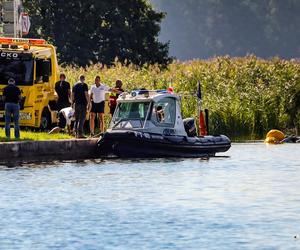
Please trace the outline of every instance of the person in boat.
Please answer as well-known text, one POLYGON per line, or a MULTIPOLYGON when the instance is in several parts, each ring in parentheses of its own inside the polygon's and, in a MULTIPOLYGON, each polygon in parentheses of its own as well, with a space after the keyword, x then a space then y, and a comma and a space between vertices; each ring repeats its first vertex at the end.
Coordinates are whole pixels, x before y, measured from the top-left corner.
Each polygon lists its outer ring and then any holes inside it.
POLYGON ((62 131, 67 125, 67 131, 70 136, 71 132, 71 125, 72 121, 75 121, 75 111, 72 107, 68 107, 60 110, 58 114, 58 126, 53 128, 49 133, 50 134, 58 133, 62 131))
POLYGON ((118 79, 115 84, 115 89, 119 91, 118 93, 116 92, 111 92, 109 100, 110 112, 110 113, 112 117, 116 108, 117 102, 117 98, 119 97, 120 93, 124 92, 123 88, 122 90, 122 85, 123 85, 122 81, 118 79))
POLYGON ((164 121, 164 111, 162 106, 157 106, 156 109, 156 116, 159 123, 160 121, 160 123, 164 121))

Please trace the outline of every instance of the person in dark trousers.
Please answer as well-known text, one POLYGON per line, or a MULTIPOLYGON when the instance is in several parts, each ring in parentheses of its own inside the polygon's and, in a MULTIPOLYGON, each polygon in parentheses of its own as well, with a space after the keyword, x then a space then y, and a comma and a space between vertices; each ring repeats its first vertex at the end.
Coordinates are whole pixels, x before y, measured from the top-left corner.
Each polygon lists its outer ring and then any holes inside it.
POLYGON ((7 138, 10 139, 10 129, 11 115, 13 115, 14 127, 14 134, 16 139, 20 138, 19 117, 20 105, 19 103, 21 99, 21 92, 19 88, 15 85, 15 80, 11 78, 8 82, 8 85, 4 88, 3 93, 3 99, 5 103, 5 133, 7 138))
POLYGON ((56 82, 55 85, 55 90, 58 96, 57 107, 58 111, 59 111, 64 108, 69 107, 70 107, 70 102, 71 94, 70 83, 66 81, 66 77, 65 74, 61 73, 60 76, 60 81, 56 82))
POLYGON ((84 124, 86 118, 87 108, 89 103, 88 86, 85 82, 85 77, 86 76, 82 75, 79 78, 79 82, 78 82, 73 86, 72 93, 72 105, 74 105, 75 113, 75 122, 74 126, 75 130, 75 134, 76 138, 86 138, 83 134, 83 130, 84 124))
POLYGON ((115 88, 113 88, 119 92, 112 92, 109 99, 110 113, 112 117, 116 108, 117 102, 118 101, 116 101, 119 96, 122 92, 124 92, 124 89, 123 91, 122 87, 123 84, 121 80, 117 80, 115 84, 115 88))

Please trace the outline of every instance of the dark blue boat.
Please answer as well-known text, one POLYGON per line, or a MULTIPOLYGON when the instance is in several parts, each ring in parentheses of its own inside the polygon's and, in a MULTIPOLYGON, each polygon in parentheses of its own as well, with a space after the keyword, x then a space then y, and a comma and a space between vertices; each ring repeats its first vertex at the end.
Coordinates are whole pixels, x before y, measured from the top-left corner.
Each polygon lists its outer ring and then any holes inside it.
POLYGON ((135 91, 131 93, 123 93, 118 99, 118 104, 109 128, 101 137, 98 142, 98 152, 101 157, 115 156, 124 158, 131 157, 145 158, 164 157, 196 157, 215 156, 216 153, 227 151, 231 145, 230 139, 224 135, 208 136, 197 137, 194 119, 191 118, 183 120, 181 115, 180 100, 179 96, 165 91, 135 91))

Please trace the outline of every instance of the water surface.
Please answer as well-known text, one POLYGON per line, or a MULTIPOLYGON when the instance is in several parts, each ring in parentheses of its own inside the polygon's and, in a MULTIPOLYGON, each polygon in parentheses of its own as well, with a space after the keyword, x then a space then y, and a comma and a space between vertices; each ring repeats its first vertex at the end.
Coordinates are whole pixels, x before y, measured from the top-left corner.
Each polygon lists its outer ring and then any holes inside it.
POLYGON ((208 159, 165 159, 128 161, 118 160, 76 163, 62 163, 14 168, 0 167, 0 249, 300 249, 300 204, 300 144, 268 145, 259 144, 234 144, 230 150, 221 157, 208 159))

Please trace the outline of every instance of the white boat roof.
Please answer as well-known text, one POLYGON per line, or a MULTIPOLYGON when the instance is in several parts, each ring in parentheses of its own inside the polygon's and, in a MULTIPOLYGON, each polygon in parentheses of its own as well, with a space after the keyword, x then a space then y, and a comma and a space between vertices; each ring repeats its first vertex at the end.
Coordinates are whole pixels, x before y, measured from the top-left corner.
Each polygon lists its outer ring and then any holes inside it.
POLYGON ((168 97, 173 98, 177 100, 181 99, 180 98, 179 96, 173 93, 168 92, 164 90, 135 90, 129 93, 127 92, 120 94, 117 100, 119 102, 145 102, 149 102, 153 101, 156 102, 164 98, 168 97))

